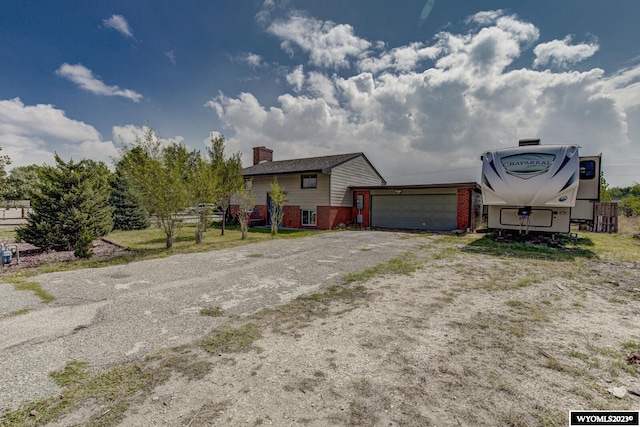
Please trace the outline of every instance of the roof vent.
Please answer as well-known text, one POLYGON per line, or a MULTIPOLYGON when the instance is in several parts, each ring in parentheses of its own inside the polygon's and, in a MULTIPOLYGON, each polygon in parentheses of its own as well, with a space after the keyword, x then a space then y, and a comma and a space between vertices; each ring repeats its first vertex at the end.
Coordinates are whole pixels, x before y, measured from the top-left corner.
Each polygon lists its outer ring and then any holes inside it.
POLYGON ((523 139, 519 140, 519 146, 529 146, 540 145, 541 141, 540 137, 536 139, 523 139))

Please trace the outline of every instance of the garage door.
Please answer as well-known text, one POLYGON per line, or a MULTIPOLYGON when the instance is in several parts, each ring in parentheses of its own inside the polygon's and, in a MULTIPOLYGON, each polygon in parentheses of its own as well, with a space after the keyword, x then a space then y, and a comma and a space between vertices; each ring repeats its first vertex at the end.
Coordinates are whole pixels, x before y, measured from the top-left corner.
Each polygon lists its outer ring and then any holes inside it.
POLYGON ((457 194, 449 195, 378 195, 372 196, 371 213, 371 223, 373 227, 431 230, 454 230, 457 226, 457 194))

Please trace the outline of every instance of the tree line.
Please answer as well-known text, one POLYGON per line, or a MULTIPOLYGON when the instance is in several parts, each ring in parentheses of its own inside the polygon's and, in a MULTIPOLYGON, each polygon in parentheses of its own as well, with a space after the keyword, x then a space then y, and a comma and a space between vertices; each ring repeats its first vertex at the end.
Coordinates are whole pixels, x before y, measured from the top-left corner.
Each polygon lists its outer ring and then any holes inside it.
POLYGON ((626 187, 616 187, 610 188, 605 178, 601 175, 600 201, 605 202, 618 202, 618 212, 628 217, 640 215, 640 183, 634 183, 634 185, 626 187))
MULTIPOLYGON (((182 143, 162 141, 150 127, 141 135, 136 135, 134 144, 123 146, 120 158, 115 164, 115 171, 111 172, 105 163, 87 159, 66 161, 56 154, 55 165, 33 165, 14 168, 7 178, 5 167, 11 162, 7 156, 0 156, 0 192, 5 199, 18 200, 27 199, 31 201, 32 211, 25 224, 16 229, 18 239, 32 244, 44 250, 73 250, 78 257, 90 257, 92 241, 104 236, 112 230, 135 230, 149 227, 152 219, 165 235, 167 249, 171 248, 181 227, 184 213, 188 212, 196 218, 195 243, 201 243, 213 209, 221 210, 223 219, 220 233, 225 234, 226 219, 232 195, 239 207, 238 216, 243 239, 247 238, 249 217, 255 205, 255 198, 252 192, 245 189, 240 153, 225 155, 225 140, 223 135, 212 137, 205 153, 189 149, 182 143)), ((276 182, 275 195, 284 205, 284 191, 276 182)), ((277 234, 277 224, 271 234, 277 234)))

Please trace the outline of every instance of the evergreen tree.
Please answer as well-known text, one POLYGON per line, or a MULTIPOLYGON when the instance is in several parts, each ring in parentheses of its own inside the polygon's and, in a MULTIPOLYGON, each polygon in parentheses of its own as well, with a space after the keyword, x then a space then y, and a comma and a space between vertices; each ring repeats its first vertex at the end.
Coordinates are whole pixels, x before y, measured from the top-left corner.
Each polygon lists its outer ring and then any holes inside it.
POLYGON ((88 160, 64 162, 56 153, 56 166, 46 166, 39 169, 39 182, 31 198, 33 211, 26 224, 16 230, 19 238, 44 250, 74 250, 83 229, 93 239, 103 236, 112 229, 112 210, 108 203, 110 192, 109 178, 110 172, 104 163, 88 160))
POLYGON ((112 183, 111 195, 108 203, 113 207, 113 228, 117 230, 135 230, 144 229, 150 226, 150 220, 149 215, 140 198, 131 185, 130 181, 122 171, 122 167, 118 164, 112 183))

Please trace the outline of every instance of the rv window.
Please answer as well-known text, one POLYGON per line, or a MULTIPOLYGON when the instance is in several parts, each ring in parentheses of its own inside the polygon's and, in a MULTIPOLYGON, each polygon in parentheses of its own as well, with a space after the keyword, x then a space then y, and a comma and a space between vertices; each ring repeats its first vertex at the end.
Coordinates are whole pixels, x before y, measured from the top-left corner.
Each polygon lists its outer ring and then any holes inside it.
POLYGON ((594 179, 596 174, 596 162, 593 160, 585 160, 580 162, 580 179, 585 180, 594 179))

